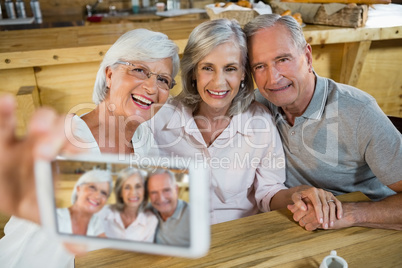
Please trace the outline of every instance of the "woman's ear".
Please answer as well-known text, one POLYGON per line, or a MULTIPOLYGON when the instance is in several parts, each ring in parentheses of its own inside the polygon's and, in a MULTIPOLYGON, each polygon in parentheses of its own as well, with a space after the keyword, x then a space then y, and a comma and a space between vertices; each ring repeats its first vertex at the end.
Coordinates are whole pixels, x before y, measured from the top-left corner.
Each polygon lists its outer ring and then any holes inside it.
POLYGON ((111 86, 111 80, 113 72, 113 71, 108 65, 108 68, 107 66, 105 70, 106 78, 106 82, 107 88, 110 88, 111 86))

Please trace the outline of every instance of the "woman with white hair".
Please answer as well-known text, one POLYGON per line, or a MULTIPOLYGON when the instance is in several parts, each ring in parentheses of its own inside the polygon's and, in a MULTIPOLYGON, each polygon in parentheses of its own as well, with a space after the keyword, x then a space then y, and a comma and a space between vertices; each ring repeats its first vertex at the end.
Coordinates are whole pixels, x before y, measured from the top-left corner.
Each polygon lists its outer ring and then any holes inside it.
MULTIPOLYGON (((50 161, 62 148, 74 152, 74 147, 88 150, 93 153, 114 153, 125 154, 142 151, 145 155, 153 138, 145 130, 138 129, 141 123, 151 118, 166 101, 169 95, 169 91, 175 84, 174 78, 179 70, 178 46, 164 34, 144 29, 135 29, 124 34, 114 43, 105 55, 97 74, 93 96, 97 108, 81 117, 73 115, 71 126, 62 126, 62 119, 46 109, 42 109, 36 113, 31 124, 30 132, 24 142, 18 143, 14 136, 15 120, 14 107, 11 99, 2 102, 4 107, 0 112, 0 118, 3 128, 2 142, 8 146, 2 146, 2 151, 17 143, 21 146, 3 155, 11 159, 25 160, 25 162, 18 162, 19 168, 11 168, 12 162, 7 164, 12 172, 0 178, 2 182, 12 186, 12 191, 2 191, 4 203, 0 208, 8 213, 13 213, 39 223, 39 216, 34 187, 20 187, 25 181, 29 186, 33 186, 32 167, 33 155, 44 157, 50 161), (24 154, 23 158, 10 158, 11 152, 18 154, 21 150, 24 154), (137 128, 141 134, 133 136, 137 128), (69 143, 65 140, 65 132, 69 143), (28 149, 23 152, 22 147, 28 149), (15 178, 14 183, 10 179, 15 178), (36 145, 41 144, 40 148, 36 145)), ((57 251, 63 255, 65 251, 62 247, 55 246, 53 250, 48 251, 49 256, 41 260, 34 257, 34 252, 27 250, 27 254, 20 249, 10 236, 3 238, 0 243, 0 247, 16 250, 20 255, 13 257, 5 254, 0 250, 0 263, 9 263, 8 267, 23 267, 28 266, 41 267, 64 267, 63 257, 59 263, 57 251), (57 262, 52 266, 51 260, 57 262)), ((28 226, 25 233, 34 233, 43 239, 50 240, 49 245, 55 242, 40 230, 40 225, 14 217, 8 224, 8 230, 24 228, 20 226, 28 226)), ((78 231, 84 234, 84 227, 78 231)))
POLYGON ((112 205, 106 205, 99 214, 99 217, 103 220, 106 236, 111 238, 124 239, 138 241, 153 242, 158 221, 155 215, 147 208, 148 200, 148 194, 145 188, 145 182, 146 172, 133 167, 129 167, 119 171, 115 184, 114 191, 116 199, 116 203, 112 205))
MULTIPOLYGON (((37 224, 16 217, 12 217, 6 225, 4 230, 5 235, 0 241, 0 263, 5 267, 74 267, 74 255, 67 251, 65 247, 47 233, 37 224)), ((60 233, 83 235, 105 237, 103 224, 101 219, 95 214, 101 210, 106 203, 112 188, 112 177, 109 171, 101 170, 92 170, 83 174, 78 180, 74 187, 71 198, 72 206, 65 208, 57 208, 57 219, 58 229, 60 233)))
POLYGON ((110 172, 105 170, 92 170, 83 174, 76 183, 73 190, 71 200, 72 206, 65 208, 57 208, 57 219, 59 232, 63 233, 83 235, 105 237, 105 233, 102 220, 96 215, 105 205, 113 187, 112 178, 110 172))
POLYGON ((75 146, 88 149, 92 152, 101 153, 114 153, 125 154, 132 153, 138 148, 141 152, 146 153, 152 138, 146 128, 138 129, 136 137, 132 137, 140 124, 150 119, 166 101, 169 95, 169 90, 176 84, 174 79, 179 69, 178 46, 164 34, 144 29, 135 29, 124 34, 112 45, 105 55, 97 74, 93 95, 93 101, 97 105, 95 109, 81 117, 74 116, 72 122, 72 138, 69 134, 69 139, 75 146))

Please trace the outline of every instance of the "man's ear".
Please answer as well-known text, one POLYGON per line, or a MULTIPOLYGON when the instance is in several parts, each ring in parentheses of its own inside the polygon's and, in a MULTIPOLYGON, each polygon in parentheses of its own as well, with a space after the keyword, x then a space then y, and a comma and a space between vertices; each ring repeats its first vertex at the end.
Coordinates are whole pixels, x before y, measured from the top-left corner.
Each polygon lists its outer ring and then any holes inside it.
POLYGON ((177 195, 179 194, 179 187, 176 183, 175 186, 176 189, 177 195))
POLYGON ((307 43, 306 47, 304 52, 306 57, 309 70, 310 74, 311 73, 313 68, 312 67, 312 60, 313 62, 312 53, 312 49, 311 45, 307 43))

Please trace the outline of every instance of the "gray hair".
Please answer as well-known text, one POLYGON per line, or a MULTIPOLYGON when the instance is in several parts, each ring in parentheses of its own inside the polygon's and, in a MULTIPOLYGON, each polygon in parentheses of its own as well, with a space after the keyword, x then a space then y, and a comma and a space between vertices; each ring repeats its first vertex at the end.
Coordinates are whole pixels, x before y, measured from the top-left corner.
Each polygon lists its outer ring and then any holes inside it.
POLYGON ((135 175, 139 177, 144 187, 144 198, 140 206, 140 210, 144 209, 148 201, 148 196, 147 192, 145 188, 145 182, 146 172, 132 167, 129 167, 124 169, 119 172, 117 177, 114 189, 116 200, 115 208, 120 211, 122 211, 125 205, 124 202, 123 198, 121 196, 122 189, 124 184, 127 179, 135 175))
POLYGON ((113 187, 112 175, 111 175, 110 171, 104 170, 100 170, 94 169, 96 170, 92 170, 88 171, 82 175, 81 176, 76 183, 73 190, 71 198, 71 203, 73 204, 76 202, 77 198, 77 188, 82 185, 84 184, 91 183, 95 183, 108 182, 109 186, 109 190, 108 197, 110 196, 111 190, 113 187))
POLYGON ((151 31, 146 29, 136 29, 125 33, 111 46, 105 55, 97 74, 93 94, 93 100, 96 105, 100 104, 105 98, 108 91, 106 80, 106 68, 111 67, 118 61, 136 61, 153 62, 167 58, 171 58, 173 67, 172 77, 174 78, 178 72, 180 63, 178 53, 178 46, 163 33, 151 31))
POLYGON ((307 43, 303 34, 302 28, 296 20, 291 16, 281 16, 278 14, 266 14, 264 15, 260 15, 255 18, 244 26, 244 31, 248 39, 255 34, 260 30, 268 28, 277 25, 275 24, 282 25, 287 28, 289 32, 296 47, 300 49, 304 49, 307 43))
POLYGON ((157 168, 149 173, 148 176, 147 185, 149 180, 152 176, 163 174, 167 174, 169 176, 170 182, 174 185, 176 185, 176 181, 175 176, 173 172, 167 169, 159 168, 157 168))
POLYGON ((250 67, 247 56, 247 42, 246 37, 237 21, 225 19, 218 19, 204 22, 197 26, 190 35, 182 57, 181 63, 182 91, 176 98, 194 112, 198 110, 201 98, 194 83, 193 79, 198 63, 210 53, 213 49, 222 44, 231 42, 230 43, 238 46, 241 52, 241 62, 243 70, 245 73, 244 86, 240 88, 238 93, 233 100, 228 112, 228 116, 230 116, 244 112, 249 106, 254 99, 254 86, 250 67))

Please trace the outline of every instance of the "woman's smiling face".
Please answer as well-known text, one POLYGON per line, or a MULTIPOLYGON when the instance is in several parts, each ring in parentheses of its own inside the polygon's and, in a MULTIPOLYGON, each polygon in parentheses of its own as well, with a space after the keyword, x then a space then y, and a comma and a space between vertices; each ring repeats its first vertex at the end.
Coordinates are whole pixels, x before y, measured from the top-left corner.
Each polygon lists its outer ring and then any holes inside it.
POLYGON ((134 207, 138 208, 140 206, 144 199, 144 186, 142 180, 139 176, 135 174, 126 179, 122 186, 121 195, 122 198, 125 205, 125 206, 130 207, 134 207))
POLYGON ((216 47, 205 57, 198 63, 196 68, 195 77, 198 92, 203 100, 200 105, 200 109, 203 109, 203 106, 208 109, 212 108, 216 110, 222 110, 224 115, 229 108, 233 100, 238 93, 241 82, 244 78, 243 65, 241 61, 241 52, 240 48, 231 42, 227 42, 216 47))
POLYGON ((95 213, 100 211, 106 203, 110 191, 108 182, 98 182, 94 183, 86 183, 81 185, 77 187, 77 199, 74 205, 78 205, 82 209, 89 213, 95 213))
POLYGON ((123 120, 132 119, 141 123, 150 119, 160 108, 167 100, 170 91, 158 86, 157 75, 152 75, 148 78, 144 79, 140 79, 133 75, 134 72, 140 72, 146 70, 156 74, 171 76, 173 68, 171 57, 164 59, 152 62, 130 62, 130 64, 135 64, 135 67, 130 65, 117 64, 106 69, 106 81, 109 89, 105 101, 108 105, 108 109, 112 111, 114 116, 123 116, 123 120))

